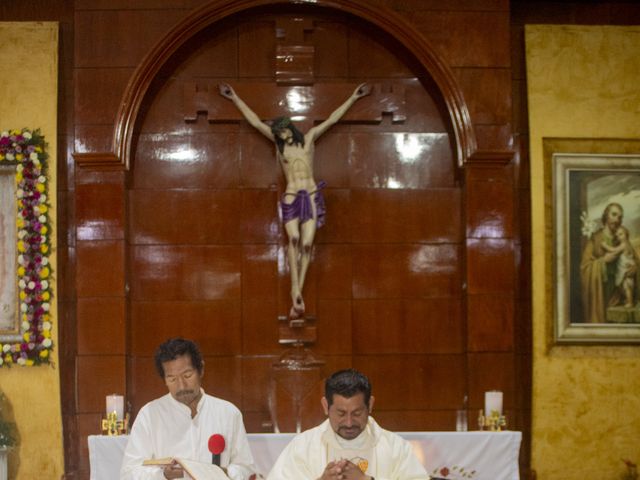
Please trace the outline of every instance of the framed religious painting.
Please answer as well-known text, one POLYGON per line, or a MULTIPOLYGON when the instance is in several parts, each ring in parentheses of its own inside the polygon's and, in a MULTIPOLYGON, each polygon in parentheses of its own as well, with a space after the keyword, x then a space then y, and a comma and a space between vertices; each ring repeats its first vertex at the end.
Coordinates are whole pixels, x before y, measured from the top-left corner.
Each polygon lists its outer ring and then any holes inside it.
POLYGON ((16 216, 16 187, 14 179, 15 175, 15 167, 0 164, 0 339, 17 341, 21 340, 18 318, 18 298, 16 248, 17 241, 16 216))
POLYGON ((554 313, 553 326, 555 343, 601 344, 606 343, 640 343, 640 155, 614 155, 554 153, 552 158, 554 278, 554 313))
POLYGON ((50 261, 51 249, 51 226, 49 193, 48 160, 44 138, 38 130, 19 129, 0 132, 0 367, 15 365, 28 366, 50 363, 50 352, 53 346, 52 335, 52 269, 50 261))

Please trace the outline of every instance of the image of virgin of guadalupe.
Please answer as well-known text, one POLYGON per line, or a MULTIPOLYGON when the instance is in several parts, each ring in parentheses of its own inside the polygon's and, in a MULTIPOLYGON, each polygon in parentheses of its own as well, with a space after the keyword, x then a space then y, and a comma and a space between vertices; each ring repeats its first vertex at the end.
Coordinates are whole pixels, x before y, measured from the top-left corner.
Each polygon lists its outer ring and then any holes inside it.
POLYGON ((15 176, 15 167, 0 168, 0 333, 17 333, 17 307, 18 301, 17 297, 16 262, 16 226, 15 219, 16 203, 14 174, 15 176))

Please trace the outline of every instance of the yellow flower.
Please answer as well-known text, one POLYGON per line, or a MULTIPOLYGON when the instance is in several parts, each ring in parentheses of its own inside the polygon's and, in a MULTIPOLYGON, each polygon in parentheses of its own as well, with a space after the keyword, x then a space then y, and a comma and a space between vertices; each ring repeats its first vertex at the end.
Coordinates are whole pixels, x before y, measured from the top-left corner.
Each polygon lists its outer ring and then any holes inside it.
POLYGON ((42 225, 41 230, 40 228, 40 233, 44 235, 45 234, 47 234, 48 230, 48 229, 46 225, 42 225))
POLYGON ((21 172, 17 172, 15 176, 15 179, 16 183, 20 183, 23 179, 23 176, 21 172))
POLYGON ((26 296, 26 293, 24 291, 20 291, 19 296, 20 300, 25 300, 26 296))
POLYGON ((44 359, 48 357, 49 355, 49 350, 41 350, 39 354, 40 357, 44 359))
POLYGON ((0 161, 4 160, 5 159, 5 155, 2 153, 0 153, 0 161))
POLYGON ((25 245, 23 241, 21 240, 20 239, 17 243, 17 247, 18 251, 23 252, 25 252, 25 245))
POLYGON ((47 322, 50 321, 50 315, 48 314, 44 314, 42 318, 43 320, 43 322, 47 322))
POLYGON ((41 193, 45 191, 45 185, 41 183, 39 183, 36 185, 36 189, 41 193))
POLYGON ((24 267, 23 266, 19 266, 17 270, 17 273, 19 277, 21 277, 25 275, 26 271, 24 267))
POLYGON ((47 253, 49 249, 48 245, 44 244, 42 244, 40 248, 41 252, 43 253, 47 253))
POLYGON ((30 336, 31 336, 30 332, 26 332, 23 334, 23 338, 25 342, 29 342, 30 340, 30 336))
POLYGON ((10 354, 6 354, 4 358, 5 363, 12 363, 13 361, 12 356, 10 354))
POLYGON ((34 360, 32 359, 27 359, 25 363, 26 366, 33 366, 34 364, 34 360))
POLYGON ((44 292, 42 295, 43 300, 47 301, 48 300, 50 299, 50 295, 49 292, 44 292))
POLYGON ((41 206, 40 204, 38 208, 40 213, 43 214, 47 212, 48 211, 48 207, 46 205, 42 204, 41 206))
POLYGON ((19 153, 15 155, 17 161, 22 161, 24 159, 24 155, 21 153, 19 153))
MULTIPOLYGON (((39 274, 41 278, 46 278, 49 276, 50 272, 48 267, 45 267, 41 269, 40 274, 39 274)), ((44 244, 43 246, 45 246, 44 244)))
POLYGON ((22 133, 21 130, 17 129, 13 129, 15 130, 11 130, 11 135, 20 135, 22 133))
POLYGON ((24 227, 24 219, 22 217, 18 217, 16 221, 16 225, 19 229, 24 227))
POLYGON ((48 338, 52 337, 51 336, 51 331, 49 330, 44 330, 42 333, 43 337, 48 338))
POLYGON ((41 146, 36 146, 35 149, 36 152, 41 153, 43 150, 41 146))
POLYGON ((28 314, 24 313, 22 315, 22 320, 25 321, 27 320, 27 315, 28 314))

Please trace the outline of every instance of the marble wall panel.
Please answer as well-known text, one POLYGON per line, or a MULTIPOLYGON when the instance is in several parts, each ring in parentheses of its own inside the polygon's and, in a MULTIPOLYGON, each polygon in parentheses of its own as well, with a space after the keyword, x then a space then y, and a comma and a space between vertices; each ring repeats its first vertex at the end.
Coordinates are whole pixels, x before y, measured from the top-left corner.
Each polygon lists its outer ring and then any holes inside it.
POLYGON ((157 300, 194 301, 224 299, 239 299, 241 294, 242 251, 241 246, 149 245, 147 246, 134 246, 129 249, 129 262, 131 271, 130 296, 131 300, 157 300))
POLYGON ((76 316, 77 322, 77 351, 79 355, 122 355, 126 354, 127 323, 126 318, 126 303, 124 297, 86 297, 78 299, 76 316))
POLYGON ((454 297, 436 297, 419 299, 393 299, 353 300, 353 323, 352 332, 354 353, 359 355, 412 354, 452 354, 464 352, 464 336, 461 307, 454 297))
POLYGON ((461 286, 461 272, 459 262, 460 246, 451 244, 429 245, 407 244, 387 244, 385 245, 359 245, 353 247, 354 256, 357 260, 353 265, 354 278, 353 289, 353 298, 417 298, 438 295, 459 295, 461 286))
POLYGON ((354 356, 354 367, 368 375, 371 379, 372 387, 376 397, 376 409, 381 410, 430 410, 447 409, 462 402, 465 392, 465 364, 463 355, 405 355, 361 356, 354 356))
POLYGON ((129 323, 129 333, 131 341, 129 352, 135 356, 152 356, 157 346, 168 338, 181 336, 196 340, 204 353, 218 355, 234 355, 241 353, 241 305, 238 299, 222 299, 210 301, 135 301, 130 305, 131 317, 129 323))

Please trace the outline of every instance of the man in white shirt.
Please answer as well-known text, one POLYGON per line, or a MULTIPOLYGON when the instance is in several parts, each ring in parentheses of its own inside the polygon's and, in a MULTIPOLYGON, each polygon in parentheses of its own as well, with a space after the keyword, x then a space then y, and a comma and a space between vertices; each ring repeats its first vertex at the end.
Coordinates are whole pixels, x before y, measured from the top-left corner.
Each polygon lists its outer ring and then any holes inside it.
POLYGON ((155 365, 169 391, 166 395, 148 403, 140 410, 133 425, 124 456, 120 474, 120 480, 158 480, 182 478, 184 473, 181 467, 174 463, 167 466, 144 466, 143 461, 147 459, 169 458, 183 458, 212 464, 212 453, 209 449, 209 439, 216 434, 223 436, 225 447, 219 458, 219 463, 231 480, 248 480, 254 477, 254 464, 240 411, 231 403, 206 394, 200 385, 204 372, 204 362, 197 346, 193 341, 175 337, 160 345, 155 355, 155 365))
POLYGON ((428 480, 429 475, 414 455, 410 444, 396 434, 382 429, 370 415, 374 402, 368 378, 356 370, 350 369, 336 372, 325 381, 325 396, 320 400, 328 419, 320 425, 297 436, 289 443, 276 462, 266 480, 428 480))

